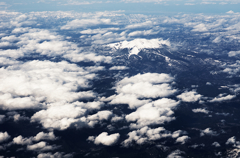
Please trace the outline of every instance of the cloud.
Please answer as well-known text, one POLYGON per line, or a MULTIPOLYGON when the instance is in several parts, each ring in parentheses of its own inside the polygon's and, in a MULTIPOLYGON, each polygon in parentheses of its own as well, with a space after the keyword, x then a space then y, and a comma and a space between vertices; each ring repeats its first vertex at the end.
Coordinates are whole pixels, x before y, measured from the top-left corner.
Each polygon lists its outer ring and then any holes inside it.
POLYGON ((236 56, 240 54, 240 51, 230 51, 228 54, 229 58, 230 57, 236 56))
POLYGON ((34 142, 32 141, 37 141, 37 142, 41 140, 50 140, 52 141, 58 139, 54 134, 53 132, 46 133, 42 132, 39 132, 36 136, 27 138, 25 138, 20 135, 17 137, 13 138, 13 142, 14 144, 23 145, 30 145, 34 142))
POLYGON ((143 105, 150 102, 150 100, 139 100, 137 95, 133 94, 121 94, 123 93, 120 94, 111 96, 107 98, 101 98, 101 101, 110 101, 109 104, 128 104, 130 109, 134 109, 143 105))
POLYGON ((74 20, 73 20, 69 22, 65 25, 61 27, 62 30, 66 30, 75 29, 83 27, 96 26, 94 25, 105 24, 109 24, 111 23, 111 19, 76 19, 74 20))
POLYGON ((49 145, 47 145, 47 143, 43 141, 40 142, 32 145, 27 145, 27 150, 42 151, 46 151, 53 150, 59 147, 56 146, 54 144, 53 146, 49 145))
POLYGON ((87 110, 80 107, 74 104, 66 104, 62 103, 62 104, 57 103, 57 105, 53 106, 55 105, 50 106, 48 109, 44 110, 42 110, 36 113, 31 117, 31 121, 36 122, 36 121, 41 123, 42 124, 44 128, 52 128, 62 130, 66 129, 73 123, 80 121, 79 119, 74 119, 78 117, 84 116, 87 110))
POLYGON ((164 128, 163 127, 159 127, 154 129, 152 129, 146 126, 140 129, 132 131, 133 132, 128 133, 128 139, 124 140, 122 143, 122 144, 124 147, 128 147, 132 145, 134 143, 139 144, 137 145, 142 145, 148 142, 148 141, 152 141, 157 140, 168 137, 172 136, 171 135, 171 133, 164 128))
POLYGON ((27 145, 32 144, 32 139, 24 138, 20 135, 20 136, 13 138, 13 142, 14 144, 23 145, 27 145))
POLYGON ((234 11, 230 10, 231 11, 225 12, 228 14, 234 14, 234 11))
POLYGON ((153 23, 152 21, 145 21, 147 22, 132 24, 128 25, 124 28, 129 29, 143 28, 150 27, 154 24, 153 23))
POLYGON ((101 144, 107 146, 111 146, 117 143, 120 137, 120 134, 118 133, 113 134, 109 135, 108 134, 107 132, 101 132, 103 133, 99 134, 96 138, 92 136, 91 136, 87 139, 90 141, 94 141, 94 144, 98 145, 101 144))
POLYGON ((200 137, 201 135, 201 137, 206 135, 211 136, 218 136, 219 134, 215 131, 214 131, 209 128, 204 129, 206 130, 201 130, 200 137))
POLYGON ((183 158, 183 157, 179 155, 184 154, 186 153, 182 151, 181 151, 177 149, 178 150, 173 151, 172 153, 167 156, 167 158, 183 158))
POLYGON ((222 146, 217 142, 213 142, 215 143, 212 143, 212 146, 218 147, 222 146))
POLYGON ((114 66, 108 69, 111 70, 123 70, 130 69, 128 67, 124 66, 114 66))
POLYGON ((209 112, 209 111, 205 109, 197 108, 198 109, 193 109, 191 110, 195 113, 203 113, 208 114, 209 112))
POLYGON ((51 153, 42 153, 37 156, 37 158, 72 158, 73 156, 73 154, 65 154, 62 152, 57 152, 53 154, 51 153))
POLYGON ((219 94, 218 96, 209 101, 210 102, 220 102, 228 100, 230 100, 236 97, 237 96, 233 95, 228 94, 230 95, 223 94, 219 94))
POLYGON ((9 132, 3 132, 5 133, 1 132, 0 133, 0 143, 4 142, 10 139, 12 137, 7 133, 9 132))
POLYGON ((0 91, 1 109, 16 109, 35 108, 39 108, 45 105, 40 102, 45 101, 50 102, 67 101, 71 102, 81 98, 90 98, 95 97, 94 93, 90 91, 80 92, 75 92, 80 88, 85 88, 90 87, 87 82, 91 79, 95 78, 95 74, 88 73, 88 72, 74 64, 69 64, 64 61, 58 63, 47 61, 33 61, 27 62, 21 65, 16 65, 9 67, 0 69, 1 76, 0 81, 0 91))
POLYGON ((185 91, 185 92, 177 96, 177 98, 181 99, 182 101, 189 102, 195 102, 199 100, 200 98, 201 100, 202 95, 198 94, 197 92, 193 90, 194 91, 188 91, 190 92, 185 91))
POLYGON ((181 135, 187 134, 187 132, 186 131, 178 130, 172 133, 172 138, 176 138, 180 136, 181 135))
POLYGON ((69 54, 63 55, 63 57, 70 60, 74 62, 82 62, 80 61, 86 62, 90 62, 92 61, 97 63, 100 62, 107 63, 111 63, 112 61, 112 57, 108 56, 97 55, 94 53, 81 53, 77 54, 69 54))
POLYGON ((200 24, 199 24, 193 27, 195 28, 191 31, 200 32, 207 32, 208 30, 206 26, 204 26, 206 25, 202 23, 200 24))
POLYGON ((176 139, 176 143, 179 143, 184 144, 191 138, 187 136, 182 136, 176 139))
POLYGON ((130 52, 129 56, 133 54, 137 55, 142 49, 147 49, 160 48, 164 46, 165 45, 169 47, 171 46, 170 42, 168 40, 164 40, 160 38, 156 39, 150 39, 150 40, 138 38, 128 42, 129 41, 125 41, 117 43, 109 44, 108 46, 115 49, 124 49, 126 48, 130 50, 130 52))
POLYGON ((145 35, 143 36, 158 34, 159 32, 160 31, 146 30, 148 31, 145 30, 143 31, 135 31, 128 34, 128 36, 132 37, 133 36, 140 36, 145 35))
POLYGON ((178 102, 175 101, 170 99, 164 98, 151 103, 149 103, 137 108, 137 110, 129 114, 125 117, 128 122, 136 122, 130 124, 130 128, 140 128, 149 125, 153 125, 164 124, 165 122, 169 122, 175 119, 172 115, 175 113, 171 110, 174 108, 178 105, 178 102))

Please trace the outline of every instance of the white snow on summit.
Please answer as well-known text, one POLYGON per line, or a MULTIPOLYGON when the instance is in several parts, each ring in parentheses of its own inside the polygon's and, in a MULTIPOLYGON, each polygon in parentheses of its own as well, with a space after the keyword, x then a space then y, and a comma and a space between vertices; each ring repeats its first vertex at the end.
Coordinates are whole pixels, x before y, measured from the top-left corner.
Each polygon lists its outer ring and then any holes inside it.
POLYGON ((122 49, 127 48, 131 50, 129 56, 131 56, 133 54, 138 55, 138 54, 142 49, 149 48, 160 48, 164 45, 170 46, 171 45, 169 40, 164 40, 160 38, 154 39, 149 39, 151 40, 146 39, 142 39, 138 38, 128 42, 129 41, 125 41, 111 44, 107 45, 109 46, 116 49, 122 49))

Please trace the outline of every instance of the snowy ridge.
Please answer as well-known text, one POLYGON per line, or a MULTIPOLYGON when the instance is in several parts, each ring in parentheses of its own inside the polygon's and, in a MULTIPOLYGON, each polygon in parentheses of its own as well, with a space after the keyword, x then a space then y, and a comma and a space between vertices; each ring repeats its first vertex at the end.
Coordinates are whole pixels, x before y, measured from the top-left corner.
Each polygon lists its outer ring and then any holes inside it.
POLYGON ((125 41, 111 44, 107 45, 110 46, 112 48, 119 49, 123 49, 127 48, 132 51, 130 51, 129 56, 131 56, 133 54, 138 55, 138 54, 142 49, 149 48, 160 48, 164 45, 170 46, 171 45, 169 40, 164 40, 160 38, 154 39, 149 39, 151 40, 146 39, 142 39, 138 38, 128 42, 129 41, 125 41))

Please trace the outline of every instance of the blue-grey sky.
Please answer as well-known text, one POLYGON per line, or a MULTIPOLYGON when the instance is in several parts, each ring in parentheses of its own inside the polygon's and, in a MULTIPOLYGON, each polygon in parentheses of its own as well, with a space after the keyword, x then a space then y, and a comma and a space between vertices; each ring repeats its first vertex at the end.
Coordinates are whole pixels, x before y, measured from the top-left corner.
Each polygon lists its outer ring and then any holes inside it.
POLYGON ((100 1, 88 0, 89 1, 83 0, 47 0, 49 1, 43 0, 4 0, 0 2, 0 10, 7 10, 24 12, 41 11, 59 11, 57 10, 66 11, 88 12, 99 11, 104 11, 123 10, 127 13, 144 13, 142 14, 175 13, 181 12, 190 13, 224 13, 230 10, 236 12, 240 12, 240 0, 104 0, 100 1))

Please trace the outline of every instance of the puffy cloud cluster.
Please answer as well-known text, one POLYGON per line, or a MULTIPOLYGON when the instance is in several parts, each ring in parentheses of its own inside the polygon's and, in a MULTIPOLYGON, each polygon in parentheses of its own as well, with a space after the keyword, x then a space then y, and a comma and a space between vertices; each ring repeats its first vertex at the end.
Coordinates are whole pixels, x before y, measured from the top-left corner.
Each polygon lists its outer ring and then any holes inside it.
POLYGON ((135 122, 130 124, 130 128, 139 128, 143 127, 147 125, 151 125, 162 124, 166 122, 169 122, 175 119, 175 117, 171 116, 175 113, 171 110, 174 108, 178 105, 178 102, 175 101, 170 99, 164 98, 158 100, 144 105, 138 108, 137 109, 137 110, 129 114, 125 117, 128 122, 135 122))
POLYGON ((66 62, 61 62, 57 63, 48 61, 31 61, 20 65, 16 65, 9 67, 0 69, 0 87, 0 91, 1 109, 15 109, 38 108, 46 105, 41 102, 45 101, 49 103, 53 102, 66 101, 71 102, 81 98, 90 98, 95 96, 94 92, 89 91, 83 92, 77 92, 79 88, 84 88, 89 87, 88 82, 91 79, 95 78, 95 74, 92 74, 74 64, 70 64, 66 62))
POLYGON ((167 131, 165 128, 161 127, 155 128, 157 129, 152 129, 146 126, 140 129, 136 130, 135 130, 127 134, 129 135, 128 139, 127 139, 122 142, 122 144, 124 147, 128 147, 132 145, 133 141, 134 142, 139 145, 141 145, 149 141, 152 141, 157 140, 162 138, 171 137, 171 132, 167 131))
POLYGON ((193 90, 194 91, 191 91, 187 92, 187 91, 177 96, 177 98, 178 98, 185 102, 195 102, 199 100, 200 98, 201 100, 202 95, 198 94, 197 92, 193 90))
POLYGON ((124 147, 128 147, 134 144, 134 143, 140 145, 147 143, 150 141, 153 141, 158 140, 164 138, 177 138, 176 142, 182 142, 182 144, 185 140, 185 142, 189 139, 191 139, 187 136, 178 137, 180 136, 188 133, 185 131, 179 130, 172 133, 164 128, 165 127, 160 127, 153 129, 147 126, 146 126, 128 133, 128 139, 124 140, 122 143, 122 144, 124 147))
POLYGON ((110 135, 109 136, 107 132, 104 132, 100 134, 96 137, 92 136, 88 136, 90 137, 86 140, 91 141, 95 142, 93 143, 97 145, 101 144, 107 146, 111 146, 117 143, 120 137, 120 134, 118 133, 112 134, 110 135))
POLYGON ((120 81, 116 84, 116 90, 118 94, 116 95, 111 96, 107 98, 102 97, 102 101, 110 101, 110 104, 129 104, 129 107, 133 109, 150 102, 150 100, 148 99, 141 99, 140 101, 140 98, 151 98, 166 97, 171 95, 175 93, 177 90, 172 88, 170 84, 167 82, 171 82, 175 79, 174 78, 167 74, 147 73, 143 74, 138 74, 134 76, 130 77, 126 77, 120 81))
POLYGON ((20 135, 17 137, 13 138, 13 142, 14 144, 23 145, 30 145, 34 142, 33 141, 39 142, 37 141, 44 140, 49 140, 53 141, 57 139, 57 138, 54 134, 53 132, 46 133, 42 132, 39 132, 36 136, 27 138, 25 138, 20 135))
POLYGON ((40 142, 35 144, 29 145, 27 145, 27 150, 40 151, 45 151, 54 150, 58 148, 56 145, 48 145, 46 142, 42 141, 40 142))

